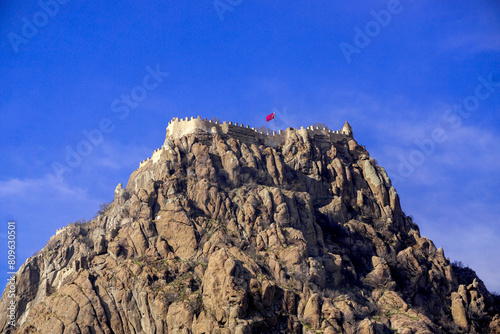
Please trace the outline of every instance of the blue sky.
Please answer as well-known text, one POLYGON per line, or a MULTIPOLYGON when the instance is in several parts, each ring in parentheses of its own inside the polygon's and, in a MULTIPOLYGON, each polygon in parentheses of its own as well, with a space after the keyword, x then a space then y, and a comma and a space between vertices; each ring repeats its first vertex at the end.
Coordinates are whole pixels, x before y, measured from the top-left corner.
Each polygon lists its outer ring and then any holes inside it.
MULTIPOLYGON (((265 116, 276 110, 278 128, 306 126, 319 121, 339 130, 347 119, 353 127, 355 138, 386 168, 400 195, 403 209, 451 260, 459 260, 475 269, 490 290, 500 292, 500 204, 498 171, 500 167, 500 6, 497 1, 358 1, 350 3, 287 1, 246 1, 234 0, 166 2, 111 1, 92 3, 69 0, 19 1, 7 0, 0 3, 0 161, 0 242, 6 245, 7 220, 16 219, 18 265, 44 246, 56 229, 83 218, 91 219, 102 203, 112 201, 114 186, 126 182, 133 169, 163 143, 166 125, 171 118, 201 115, 256 126, 265 125, 265 116)), ((6 260, 0 260, 0 272, 7 272, 6 260)))

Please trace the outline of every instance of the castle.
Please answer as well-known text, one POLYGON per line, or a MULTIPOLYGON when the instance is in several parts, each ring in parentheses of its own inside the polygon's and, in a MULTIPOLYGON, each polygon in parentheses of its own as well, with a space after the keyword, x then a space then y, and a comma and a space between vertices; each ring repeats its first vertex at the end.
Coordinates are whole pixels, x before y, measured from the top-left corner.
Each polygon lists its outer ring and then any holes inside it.
MULTIPOLYGON (((168 124, 166 131, 166 138, 179 138, 188 134, 194 133, 207 136, 219 135, 224 136, 229 136, 246 143, 259 145, 262 144, 268 146, 276 147, 284 144, 291 133, 295 132, 303 136, 313 137, 317 140, 332 142, 340 141, 353 136, 352 129, 347 121, 341 130, 334 131, 327 128, 322 128, 311 126, 306 128, 302 127, 299 129, 290 127, 285 130, 273 131, 269 134, 259 131, 253 127, 231 122, 220 122, 204 119, 199 116, 189 118, 181 119, 174 117, 168 124)), ((152 157, 140 162, 140 167, 150 163, 154 163, 158 161, 164 146, 154 151, 152 157)))

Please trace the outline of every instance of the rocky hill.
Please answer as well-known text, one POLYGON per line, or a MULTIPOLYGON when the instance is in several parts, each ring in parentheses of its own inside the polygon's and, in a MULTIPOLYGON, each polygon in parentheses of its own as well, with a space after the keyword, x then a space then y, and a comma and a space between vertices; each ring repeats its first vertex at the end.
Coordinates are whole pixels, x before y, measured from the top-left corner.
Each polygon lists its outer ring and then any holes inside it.
MULTIPOLYGON (((499 304, 475 274, 465 277, 455 272, 441 247, 437 250, 432 241, 420 235, 418 227, 401 209, 398 196, 385 171, 354 139, 348 123, 339 131, 313 128, 289 129, 273 135, 265 135, 243 126, 213 123, 197 119, 182 121, 175 119, 169 125, 164 144, 131 175, 125 190, 120 183, 115 190, 115 200, 97 217, 88 223, 71 224, 57 233, 37 255, 29 258, 17 273, 16 327, 10 327, 7 312, 0 313, 1 333, 329 333, 500 333, 499 304)), ((10 301, 4 290, 0 306, 5 311, 10 301)))

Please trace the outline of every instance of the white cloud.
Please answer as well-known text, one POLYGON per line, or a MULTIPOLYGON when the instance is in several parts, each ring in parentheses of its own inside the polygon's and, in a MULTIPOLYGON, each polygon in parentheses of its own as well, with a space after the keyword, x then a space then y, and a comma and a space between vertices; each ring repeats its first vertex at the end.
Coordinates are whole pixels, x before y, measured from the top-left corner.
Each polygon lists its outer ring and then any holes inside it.
POLYGON ((466 16, 457 20, 456 25, 467 25, 468 29, 464 30, 458 29, 451 30, 451 34, 443 36, 443 40, 439 43, 439 47, 443 50, 449 52, 455 52, 460 51, 468 54, 472 54, 491 51, 495 52, 500 50, 500 25, 498 21, 498 9, 497 5, 488 5, 484 3, 478 3, 474 11, 472 11, 466 16))
POLYGON ((73 188, 64 182, 59 181, 54 175, 47 174, 41 178, 32 178, 22 179, 14 178, 4 181, 0 181, 0 197, 8 198, 21 198, 25 200, 33 199, 41 195, 48 196, 47 198, 58 199, 71 197, 75 200, 87 200, 87 191, 81 188, 73 188))
POLYGON ((466 205, 461 209, 455 206, 447 205, 437 208, 429 208, 426 213, 422 210, 415 214, 416 223, 421 227, 422 234, 433 240, 437 247, 443 247, 445 254, 452 261, 461 261, 475 271, 484 282, 490 291, 500 292, 500 260, 497 256, 500 242, 500 230, 498 226, 498 214, 493 214, 495 209, 487 204, 475 203, 471 205, 466 205))
POLYGON ((20 264, 35 251, 40 250, 58 228, 65 226, 69 223, 82 219, 90 219, 97 210, 102 202, 89 195, 87 189, 73 186, 65 182, 59 181, 55 175, 47 174, 39 178, 13 178, 0 181, 0 211, 7 219, 11 219, 17 222, 16 232, 18 248, 18 260, 20 264))
POLYGON ((90 157, 88 162, 85 167, 88 169, 102 168, 102 167, 114 170, 136 166, 138 169, 138 163, 151 155, 153 150, 141 145, 125 145, 115 142, 107 141, 102 144, 99 151, 92 157, 90 157))
POLYGON ((451 36, 442 44, 442 48, 446 51, 456 51, 458 50, 469 53, 478 53, 490 51, 500 51, 500 35, 499 31, 490 31, 486 33, 482 32, 470 33, 459 35, 455 35, 451 36))

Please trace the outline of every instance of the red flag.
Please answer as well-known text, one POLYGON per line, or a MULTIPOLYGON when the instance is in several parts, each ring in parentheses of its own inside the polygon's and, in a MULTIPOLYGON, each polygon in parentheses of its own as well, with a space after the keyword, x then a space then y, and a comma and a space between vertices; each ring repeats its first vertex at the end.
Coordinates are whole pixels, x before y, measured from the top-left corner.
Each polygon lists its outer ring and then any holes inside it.
POLYGON ((268 122, 274 119, 275 115, 275 113, 273 113, 266 116, 266 121, 268 122))

